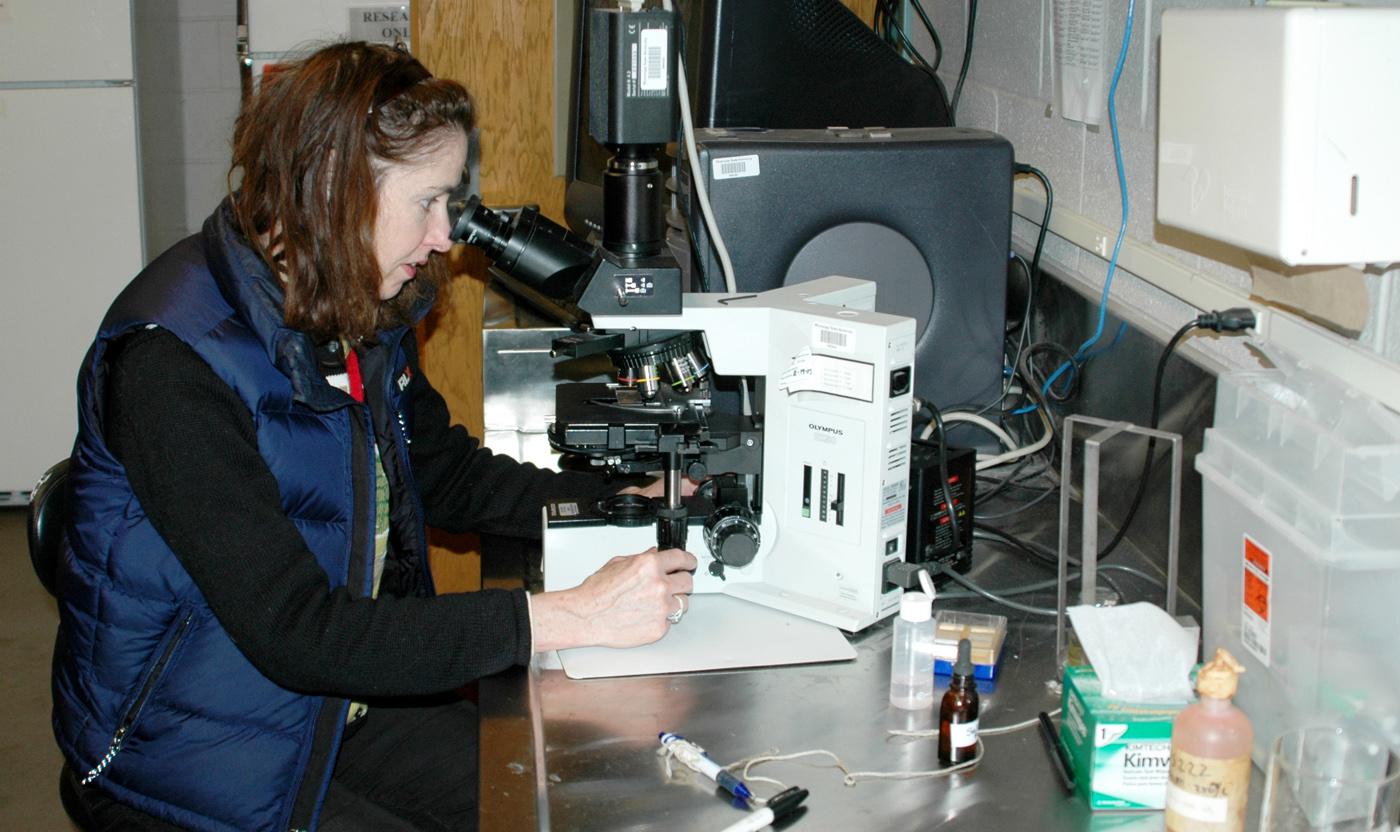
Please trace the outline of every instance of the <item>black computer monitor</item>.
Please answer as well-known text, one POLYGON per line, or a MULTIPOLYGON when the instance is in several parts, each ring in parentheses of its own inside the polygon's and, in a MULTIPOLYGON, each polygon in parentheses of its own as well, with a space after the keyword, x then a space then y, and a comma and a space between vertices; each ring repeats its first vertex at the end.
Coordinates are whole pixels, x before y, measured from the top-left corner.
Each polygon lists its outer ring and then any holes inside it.
POLYGON ((908 62, 838 0, 680 0, 690 37, 684 46, 696 127, 815 129, 831 127, 937 127, 951 124, 946 93, 937 76, 908 62))
MULTIPOLYGON (((676 0, 695 127, 795 129, 837 127, 937 127, 951 124, 946 92, 938 77, 904 60, 839 0, 676 0)), ((588 136, 587 21, 591 0, 576 0, 571 77, 571 111, 567 166, 566 218, 572 230, 583 235, 602 228, 602 172, 611 153, 588 136)))

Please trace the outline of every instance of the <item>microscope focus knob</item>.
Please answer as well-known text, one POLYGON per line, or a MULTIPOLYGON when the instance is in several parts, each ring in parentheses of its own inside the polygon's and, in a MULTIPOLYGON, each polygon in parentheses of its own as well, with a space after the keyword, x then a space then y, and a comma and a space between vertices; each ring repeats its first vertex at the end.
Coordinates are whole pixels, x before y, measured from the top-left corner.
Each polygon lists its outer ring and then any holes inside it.
POLYGON ((707 519, 704 529, 705 542, 716 561, 730 567, 741 568, 751 563, 757 554, 760 543, 760 533, 750 511, 740 504, 732 503, 715 510, 707 519))

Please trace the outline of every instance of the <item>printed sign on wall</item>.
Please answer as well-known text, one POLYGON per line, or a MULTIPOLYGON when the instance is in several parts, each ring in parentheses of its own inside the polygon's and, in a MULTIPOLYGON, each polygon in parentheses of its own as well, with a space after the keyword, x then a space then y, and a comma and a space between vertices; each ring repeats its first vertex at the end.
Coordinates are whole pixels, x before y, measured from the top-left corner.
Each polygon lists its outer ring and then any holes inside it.
POLYGON ((410 44, 410 20, 409 7, 407 4, 349 7, 349 39, 390 44, 402 43, 406 49, 410 44))

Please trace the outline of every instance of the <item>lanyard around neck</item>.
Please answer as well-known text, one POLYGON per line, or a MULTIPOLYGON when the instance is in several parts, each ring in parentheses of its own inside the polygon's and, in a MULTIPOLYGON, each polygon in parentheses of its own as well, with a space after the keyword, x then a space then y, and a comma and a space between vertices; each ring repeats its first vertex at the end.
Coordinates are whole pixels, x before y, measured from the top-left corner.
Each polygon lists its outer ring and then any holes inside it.
POLYGON ((348 384, 348 393, 356 401, 362 404, 365 400, 363 382, 359 359, 356 351, 343 341, 348 384))

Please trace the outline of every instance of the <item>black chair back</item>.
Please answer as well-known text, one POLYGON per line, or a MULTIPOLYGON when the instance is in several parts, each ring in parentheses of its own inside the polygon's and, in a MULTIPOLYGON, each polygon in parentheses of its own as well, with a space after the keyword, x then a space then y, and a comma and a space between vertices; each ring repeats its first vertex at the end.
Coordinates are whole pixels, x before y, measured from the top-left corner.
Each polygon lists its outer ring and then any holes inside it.
POLYGON ((45 472, 32 491, 28 511, 28 543, 32 565, 40 582, 51 595, 56 595, 56 575, 62 551, 64 530, 68 512, 68 482, 69 460, 65 458, 45 472))
MULTIPOLYGON (((31 493, 28 511, 28 542, 32 565, 39 580, 48 592, 56 597, 56 578, 62 550, 69 505, 68 471, 70 459, 63 459, 45 472, 31 493)), ((170 830, 174 828, 118 803, 92 786, 84 786, 80 783, 77 772, 65 761, 60 773, 59 800, 69 818, 79 830, 170 830)))

